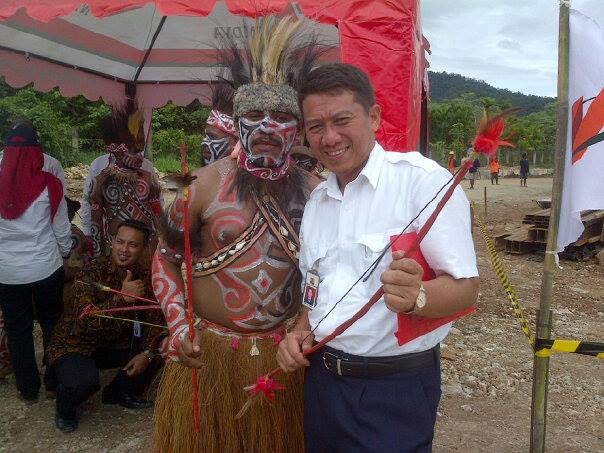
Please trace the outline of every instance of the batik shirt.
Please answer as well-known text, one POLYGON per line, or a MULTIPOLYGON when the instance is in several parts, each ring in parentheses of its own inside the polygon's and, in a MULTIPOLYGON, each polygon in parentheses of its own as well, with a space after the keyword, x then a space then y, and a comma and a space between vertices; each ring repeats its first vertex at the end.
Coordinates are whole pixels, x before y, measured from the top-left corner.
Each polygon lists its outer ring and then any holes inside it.
MULTIPOLYGON (((108 256, 94 260, 77 275, 72 298, 66 302, 64 312, 54 331, 47 353, 48 359, 51 364, 63 355, 70 353, 79 353, 89 357, 97 350, 126 348, 130 346, 135 329, 135 322, 89 315, 79 319, 85 308, 90 305, 99 310, 121 307, 135 306, 146 306, 151 304, 136 300, 127 303, 121 296, 99 290, 95 287, 81 282, 97 282, 114 289, 120 289, 127 271, 116 266, 108 256)), ((154 324, 159 327, 148 326, 144 324, 140 325, 143 349, 157 349, 163 337, 165 323, 161 309, 144 310, 110 313, 105 315, 154 324)), ((155 300, 151 286, 151 271, 138 266, 131 268, 133 280, 141 279, 145 285, 143 297, 155 300)))

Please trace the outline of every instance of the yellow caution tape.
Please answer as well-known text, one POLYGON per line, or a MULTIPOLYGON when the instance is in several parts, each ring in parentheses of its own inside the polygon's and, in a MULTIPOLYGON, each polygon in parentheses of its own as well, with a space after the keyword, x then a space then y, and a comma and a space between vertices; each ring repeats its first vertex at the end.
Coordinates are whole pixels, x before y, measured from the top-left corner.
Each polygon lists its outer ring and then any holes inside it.
POLYGON ((535 338, 530 329, 529 323, 524 316, 513 286, 509 280, 506 270, 498 254, 494 244, 488 233, 487 229, 481 220, 476 215, 475 219, 478 224, 485 242, 491 262, 499 279, 502 286, 505 291, 507 296, 513 307, 514 312, 520 323, 522 330, 527 338, 529 345, 533 346, 535 342, 535 338))
POLYGON ((593 356, 597 358, 604 358, 604 344, 600 343, 572 340, 541 339, 537 339, 536 350, 535 354, 538 355, 542 354, 546 351, 550 351, 574 353, 593 356))
POLYGON ((587 342, 574 340, 535 339, 532 333, 528 322, 522 312, 521 306, 501 260, 484 224, 476 215, 475 219, 480 229, 487 248, 491 263, 510 302, 512 303, 515 314, 520 323, 521 328, 527 338, 529 344, 534 348, 535 354, 539 357, 549 357, 552 351, 560 352, 575 353, 593 356, 599 358, 604 358, 604 343, 587 342))

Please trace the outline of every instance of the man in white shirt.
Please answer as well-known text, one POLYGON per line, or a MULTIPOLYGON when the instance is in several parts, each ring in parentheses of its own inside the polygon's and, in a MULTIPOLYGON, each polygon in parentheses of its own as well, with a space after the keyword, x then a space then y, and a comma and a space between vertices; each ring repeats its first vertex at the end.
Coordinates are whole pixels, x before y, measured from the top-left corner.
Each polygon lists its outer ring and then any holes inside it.
POLYGON ((470 227, 469 205, 461 189, 457 190, 421 244, 421 254, 427 263, 425 268, 399 251, 387 254, 364 279, 360 277, 371 267, 392 238, 411 222, 405 233, 420 230, 437 203, 433 201, 421 215, 412 220, 451 177, 446 170, 418 153, 386 153, 374 137, 380 123, 380 112, 367 74, 352 65, 335 64, 316 68, 308 77, 301 91, 306 136, 313 152, 332 174, 314 190, 306 206, 302 223, 300 267, 307 283, 318 275, 319 285, 306 284, 305 307, 295 327, 280 345, 277 358, 282 370, 291 371, 306 365, 305 388, 305 430, 306 450, 314 452, 404 452, 430 451, 440 392, 439 344, 451 329, 449 320, 475 304, 478 292, 478 275, 470 227), (325 337, 362 307, 382 284, 386 295, 367 314, 307 360, 301 352, 325 337))
MULTIPOLYGON (((32 333, 34 309, 43 334, 43 342, 46 346, 56 322, 60 316, 63 308, 62 298, 64 274, 63 259, 69 256, 72 244, 71 231, 64 194, 63 171, 58 161, 43 153, 32 123, 27 120, 21 120, 14 125, 8 135, 0 169, 0 306, 3 312, 10 356, 15 372, 17 386, 23 401, 36 402, 41 384, 36 360, 32 333)), ((46 372, 45 381, 47 390, 54 390, 53 374, 46 372)))

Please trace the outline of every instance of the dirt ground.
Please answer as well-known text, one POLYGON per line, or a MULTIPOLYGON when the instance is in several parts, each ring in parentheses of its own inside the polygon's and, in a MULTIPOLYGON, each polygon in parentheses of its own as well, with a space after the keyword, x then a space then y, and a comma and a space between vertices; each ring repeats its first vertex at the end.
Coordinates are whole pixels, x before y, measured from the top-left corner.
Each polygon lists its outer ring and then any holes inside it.
MULTIPOLYGON (((437 421, 434 452, 506 452, 529 451, 532 353, 492 268, 479 229, 475 228, 474 235, 481 277, 481 289, 476 313, 458 322, 443 346, 443 395, 437 421)), ((17 400, 13 376, 0 382, 0 452, 146 452, 150 446, 152 410, 137 411, 102 405, 98 395, 87 403, 77 432, 66 435, 55 429, 53 421, 54 405, 52 400, 42 398, 39 403, 29 406, 17 400)), ((603 451, 602 420, 604 397, 602 382, 604 367, 600 359, 572 354, 554 354, 550 362, 550 387, 548 405, 547 452, 586 452, 603 451)), ((556 338, 604 341, 604 270, 593 260, 586 262, 562 261, 563 269, 556 273, 554 286, 554 333, 556 338)), ((492 235, 515 228, 526 213, 538 208, 533 200, 550 194, 551 178, 528 179, 528 188, 520 188, 518 179, 501 179, 497 187, 484 179, 476 181, 475 190, 468 190, 468 182, 463 182, 468 198, 477 202, 477 214, 484 216, 483 189, 486 185, 488 198, 486 223, 492 235)), ((542 268, 542 255, 501 256, 532 327, 539 302, 542 268)), ((80 194, 83 180, 70 179, 71 196, 80 194)))

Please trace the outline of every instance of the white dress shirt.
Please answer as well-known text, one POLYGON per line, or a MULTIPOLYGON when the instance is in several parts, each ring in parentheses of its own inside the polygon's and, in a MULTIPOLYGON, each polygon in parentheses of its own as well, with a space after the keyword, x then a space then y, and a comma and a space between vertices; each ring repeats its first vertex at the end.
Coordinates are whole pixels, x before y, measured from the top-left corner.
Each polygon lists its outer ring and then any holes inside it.
MULTIPOLYGON (((7 284, 24 284, 39 281, 52 275, 63 263, 62 256, 66 256, 70 253, 72 243, 71 234, 71 227, 68 219, 66 202, 63 197, 54 218, 51 222, 50 204, 48 189, 45 188, 38 197, 19 218, 12 220, 0 218, 0 283, 7 284)), ((55 159, 45 154, 43 170, 53 174, 61 180, 65 191, 64 173, 61 164, 55 159)))
MULTIPOLYGON (((326 315, 377 257, 390 240, 390 236, 399 233, 450 178, 451 174, 435 162, 416 152, 403 153, 386 152, 376 143, 365 166, 357 178, 346 186, 343 195, 338 186, 336 177, 333 173, 313 191, 305 208, 301 229, 301 245, 300 268, 303 275, 312 267, 318 271, 320 278, 317 304, 309 314, 311 328, 315 328, 315 340, 320 341, 364 305, 381 285, 380 277, 392 261, 390 253, 385 256, 367 281, 358 283, 330 314, 326 315)), ((469 204, 462 189, 458 187, 421 244, 421 252, 436 275, 448 274, 456 279, 474 277, 478 274, 470 224, 469 204)), ((390 356, 422 351, 432 348, 446 337, 452 323, 446 324, 399 347, 395 335, 397 328, 397 315, 386 307, 382 298, 360 319, 345 332, 330 342, 330 346, 350 354, 365 356, 390 356)), ((443 192, 405 232, 418 231, 433 211, 443 192)))
MULTIPOLYGON (((105 154, 98 157, 91 163, 88 174, 85 180, 81 205, 82 227, 83 233, 87 236, 91 235, 90 229, 91 227, 91 210, 89 201, 89 197, 93 190, 94 182, 97 176, 106 168, 113 163, 110 159, 110 154, 105 154)), ((155 170, 152 163, 144 157, 141 169, 155 175, 155 170)), ((160 196, 160 202, 163 206, 161 195, 160 196)))

